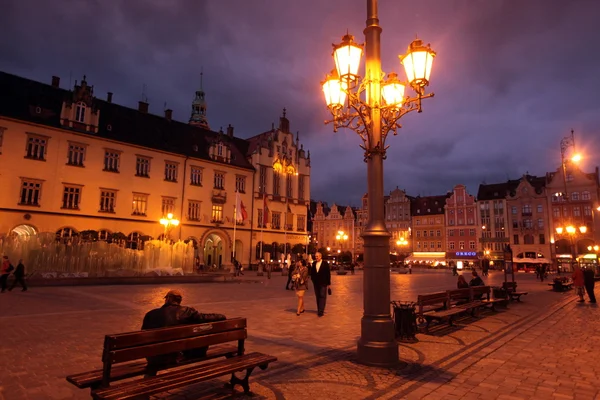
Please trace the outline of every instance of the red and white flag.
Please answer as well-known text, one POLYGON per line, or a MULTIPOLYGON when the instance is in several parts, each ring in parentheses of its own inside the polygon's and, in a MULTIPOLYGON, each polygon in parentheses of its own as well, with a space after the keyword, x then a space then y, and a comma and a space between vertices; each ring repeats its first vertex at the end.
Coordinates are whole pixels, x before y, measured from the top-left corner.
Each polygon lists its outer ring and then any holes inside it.
POLYGON ((246 220, 248 216, 247 213, 246 209, 241 199, 240 194, 239 192, 236 192, 236 221, 238 222, 242 222, 246 220))

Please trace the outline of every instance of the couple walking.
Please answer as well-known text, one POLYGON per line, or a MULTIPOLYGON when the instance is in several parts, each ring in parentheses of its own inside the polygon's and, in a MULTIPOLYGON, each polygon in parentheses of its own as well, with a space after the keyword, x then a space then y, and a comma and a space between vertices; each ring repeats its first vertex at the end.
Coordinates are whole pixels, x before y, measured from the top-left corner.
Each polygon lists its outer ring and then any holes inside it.
POLYGON ((297 316, 305 312, 304 301, 304 297, 305 293, 308 289, 308 277, 312 280, 316 298, 318 314, 319 318, 323 316, 325 310, 327 295, 331 293, 330 284, 331 286, 331 276, 329 264, 322 260, 322 254, 318 251, 315 255, 316 259, 309 268, 306 260, 302 259, 297 261, 292 274, 292 282, 298 299, 297 312, 297 316))

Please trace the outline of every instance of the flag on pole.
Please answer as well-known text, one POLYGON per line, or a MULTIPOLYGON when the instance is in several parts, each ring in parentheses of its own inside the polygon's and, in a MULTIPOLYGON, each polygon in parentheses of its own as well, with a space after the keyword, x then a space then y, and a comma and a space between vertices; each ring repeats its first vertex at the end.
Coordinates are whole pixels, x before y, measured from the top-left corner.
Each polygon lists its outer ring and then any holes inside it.
POLYGON ((247 212, 243 203, 241 199, 240 194, 239 192, 236 192, 236 221, 238 222, 242 222, 246 220, 247 218, 247 212))
POLYGON ((266 193, 264 193, 263 196, 263 227, 264 225, 265 227, 269 220, 268 214, 269 212, 267 198, 266 193))

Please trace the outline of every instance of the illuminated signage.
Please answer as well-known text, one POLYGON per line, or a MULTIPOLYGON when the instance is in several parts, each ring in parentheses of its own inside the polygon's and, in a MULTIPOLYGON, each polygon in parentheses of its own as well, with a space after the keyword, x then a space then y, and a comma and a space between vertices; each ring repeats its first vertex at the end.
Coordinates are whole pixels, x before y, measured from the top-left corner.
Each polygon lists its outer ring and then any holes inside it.
POLYGON ((477 256, 477 253, 475 252, 456 252, 456 256, 459 257, 463 256, 468 257, 472 257, 477 256))

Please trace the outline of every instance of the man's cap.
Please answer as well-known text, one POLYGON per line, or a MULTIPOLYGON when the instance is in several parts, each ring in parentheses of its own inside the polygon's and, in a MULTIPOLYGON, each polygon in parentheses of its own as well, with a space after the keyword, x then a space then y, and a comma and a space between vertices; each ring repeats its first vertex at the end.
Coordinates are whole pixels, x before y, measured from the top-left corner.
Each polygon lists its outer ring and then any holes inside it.
POLYGON ((182 298, 182 295, 180 291, 176 290, 170 290, 165 296, 165 298, 174 297, 182 298))

